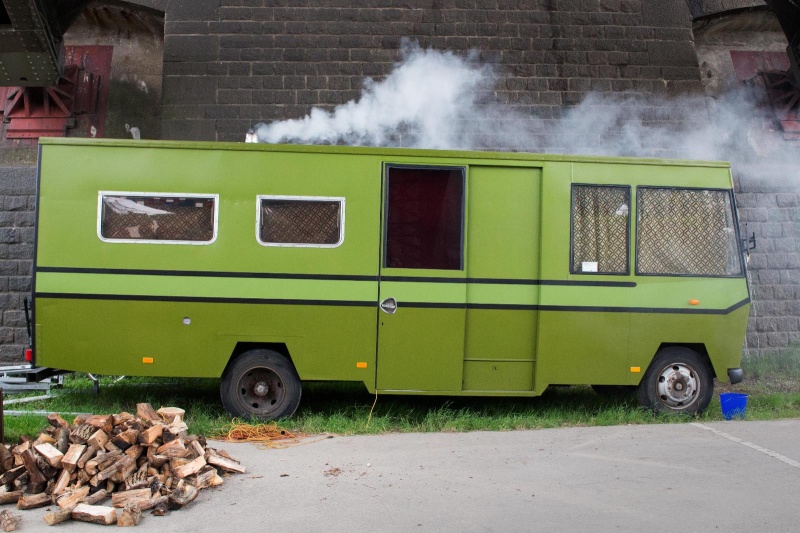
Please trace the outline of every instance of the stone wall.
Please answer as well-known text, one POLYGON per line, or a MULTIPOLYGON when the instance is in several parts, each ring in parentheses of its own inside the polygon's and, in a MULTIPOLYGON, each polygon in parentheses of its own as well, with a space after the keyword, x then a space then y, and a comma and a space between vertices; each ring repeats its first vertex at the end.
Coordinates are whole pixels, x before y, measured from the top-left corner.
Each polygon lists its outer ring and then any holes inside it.
POLYGON ((504 80, 491 96, 533 117, 545 119, 560 115, 564 107, 579 103, 589 91, 664 94, 702 91, 692 38, 691 17, 686 1, 602 0, 377 0, 262 3, 244 0, 219 0, 199 2, 169 2, 166 14, 163 99, 163 132, 164 138, 229 141, 243 141, 245 133, 256 123, 303 116, 314 106, 329 108, 358 97, 365 77, 382 78, 399 58, 400 39, 411 38, 422 46, 462 53, 477 49, 483 62, 494 64, 504 80))

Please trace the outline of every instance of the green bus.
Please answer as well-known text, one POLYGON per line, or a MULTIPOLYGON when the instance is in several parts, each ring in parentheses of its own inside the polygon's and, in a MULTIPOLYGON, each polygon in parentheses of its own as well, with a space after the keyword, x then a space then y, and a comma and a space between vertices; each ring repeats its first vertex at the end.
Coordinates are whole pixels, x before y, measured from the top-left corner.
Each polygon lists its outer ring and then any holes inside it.
POLYGON ((292 415, 300 403, 303 381, 358 381, 374 394, 470 396, 538 396, 551 385, 592 385, 598 390, 635 389, 641 404, 660 412, 701 412, 711 400, 714 380, 738 383, 750 299, 729 164, 716 162, 354 147, 42 138, 40 143, 33 295, 34 364, 61 370, 113 375, 221 378, 221 402, 234 416, 268 419, 292 415))

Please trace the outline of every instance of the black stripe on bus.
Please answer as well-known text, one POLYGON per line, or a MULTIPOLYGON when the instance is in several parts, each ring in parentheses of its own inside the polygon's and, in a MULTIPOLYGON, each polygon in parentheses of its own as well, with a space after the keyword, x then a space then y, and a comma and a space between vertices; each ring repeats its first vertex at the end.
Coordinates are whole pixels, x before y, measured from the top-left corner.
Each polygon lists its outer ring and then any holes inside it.
MULTIPOLYGON (((749 297, 725 309, 621 307, 587 306, 576 306, 509 304, 402 302, 398 304, 398 308, 504 310, 533 311, 558 311, 627 313, 684 314, 726 315, 750 303, 749 297)), ((366 301, 286 299, 229 298, 211 297, 186 297, 174 296, 95 294, 69 293, 43 293, 35 294, 39 298, 90 300, 134 301, 204 303, 264 304, 283 305, 310 305, 356 307, 376 307, 378 302, 366 301)))
POLYGON ((66 273, 89 274, 130 275, 234 278, 267 279, 285 279, 347 281, 376 281, 401 282, 448 283, 495 284, 537 286, 586 286, 609 287, 636 287, 636 282, 584 280, 552 280, 530 279, 476 278, 419 277, 411 276, 379 276, 272 273, 196 271, 133 269, 87 268, 53 267, 36 267, 36 273, 66 273))

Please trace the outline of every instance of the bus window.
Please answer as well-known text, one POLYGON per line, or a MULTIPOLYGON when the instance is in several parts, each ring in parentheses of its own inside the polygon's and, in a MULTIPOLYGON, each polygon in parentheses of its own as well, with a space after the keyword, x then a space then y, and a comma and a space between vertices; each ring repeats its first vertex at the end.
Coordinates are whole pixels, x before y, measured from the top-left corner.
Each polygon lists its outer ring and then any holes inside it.
POLYGON ((268 196, 259 196, 258 230, 257 234, 259 243, 266 246, 335 247, 341 245, 344 239, 344 198, 268 196))
POLYGON ((714 190, 637 187, 637 273, 648 275, 731 276, 743 275, 732 209, 730 192, 726 190, 714 190))
POLYGON ((464 168, 414 168, 389 166, 388 170, 385 252, 385 268, 402 268, 460 270, 463 266, 464 168))
POLYGON ((571 238, 571 273, 624 274, 628 273, 630 187, 620 186, 572 185, 571 238))
POLYGON ((100 192, 99 196, 98 233, 101 240, 108 242, 121 242, 210 244, 216 239, 217 195, 125 193, 100 192))

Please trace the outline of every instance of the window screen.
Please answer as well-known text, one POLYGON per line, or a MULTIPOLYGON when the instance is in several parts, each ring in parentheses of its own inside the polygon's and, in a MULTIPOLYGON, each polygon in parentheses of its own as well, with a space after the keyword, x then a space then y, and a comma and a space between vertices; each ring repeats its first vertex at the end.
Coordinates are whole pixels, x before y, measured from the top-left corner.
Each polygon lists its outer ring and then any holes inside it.
POLYGON ((712 276, 723 276, 740 275, 742 271, 732 210, 731 196, 728 191, 691 189, 641 188, 637 188, 637 273, 644 274, 712 276))
POLYGON ((624 274, 628 273, 628 246, 630 191, 629 187, 581 185, 572 185, 572 232, 571 273, 591 273, 624 274))
POLYGON ((331 247, 338 246, 343 241, 343 198, 327 198, 321 199, 274 197, 260 197, 259 241, 266 245, 326 246, 331 247))
POLYGON ((211 243, 215 237, 216 197, 203 196, 139 195, 105 194, 101 193, 100 234, 101 238, 109 240, 154 242, 184 242, 211 243))
POLYGON ((407 268, 460 270, 462 266, 464 192, 464 170, 460 168, 422 168, 388 167, 385 249, 385 266, 391 268, 407 268))

